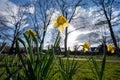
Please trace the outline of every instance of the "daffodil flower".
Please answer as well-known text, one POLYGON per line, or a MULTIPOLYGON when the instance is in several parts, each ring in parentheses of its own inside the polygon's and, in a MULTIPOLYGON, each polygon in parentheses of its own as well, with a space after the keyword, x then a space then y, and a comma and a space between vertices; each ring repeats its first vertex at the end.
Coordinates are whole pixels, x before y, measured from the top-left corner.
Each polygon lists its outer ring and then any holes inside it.
POLYGON ((82 47, 82 51, 85 52, 89 51, 90 45, 87 41, 83 43, 82 47))
POLYGON ((31 36, 30 32, 32 32, 34 36, 36 36, 36 32, 30 29, 26 31, 25 34, 29 35, 31 38, 31 36))
POLYGON ((54 27, 57 28, 58 28, 58 30, 62 33, 65 27, 66 27, 70 24, 66 21, 68 20, 62 15, 58 16, 59 17, 55 20, 54 21, 54 27))
POLYGON ((114 46, 112 44, 108 44, 110 45, 107 45, 107 51, 113 53, 115 52, 114 46))

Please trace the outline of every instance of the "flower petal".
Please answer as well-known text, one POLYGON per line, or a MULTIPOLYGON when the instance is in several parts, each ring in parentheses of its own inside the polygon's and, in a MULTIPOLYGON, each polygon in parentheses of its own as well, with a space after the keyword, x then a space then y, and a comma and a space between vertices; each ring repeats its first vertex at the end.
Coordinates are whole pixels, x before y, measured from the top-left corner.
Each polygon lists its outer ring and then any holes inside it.
POLYGON ((54 20, 54 26, 56 29, 57 27, 59 31, 62 32, 63 32, 64 28, 68 26, 70 24, 66 21, 68 20, 62 15, 58 16, 58 18, 54 20))
POLYGON ((63 33, 64 27, 63 25, 60 25, 58 28, 61 33, 63 33))

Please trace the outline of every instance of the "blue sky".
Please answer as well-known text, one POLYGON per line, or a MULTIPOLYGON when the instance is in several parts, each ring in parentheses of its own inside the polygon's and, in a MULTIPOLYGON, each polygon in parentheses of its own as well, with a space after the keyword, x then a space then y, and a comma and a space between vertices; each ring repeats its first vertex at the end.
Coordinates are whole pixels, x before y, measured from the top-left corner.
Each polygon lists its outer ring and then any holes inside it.
POLYGON ((32 1, 33 0, 8 0, 10 1, 17 5, 20 5, 22 2, 22 4, 26 4, 32 1))
MULTIPOLYGON (((95 26, 92 24, 98 20, 96 19, 103 19, 101 15, 101 17, 93 18, 96 16, 94 15, 93 17, 94 10, 98 8, 94 6, 93 5, 90 1, 91 0, 83 0, 83 2, 89 2, 88 4, 83 7, 77 7, 76 16, 79 16, 85 18, 83 19, 79 18, 70 23, 71 25, 69 27, 69 31, 73 30, 80 26, 82 27, 84 25, 86 28, 78 30, 70 34, 68 38, 68 46, 72 46, 73 48, 73 46, 78 44, 81 45, 84 41, 90 41, 91 44, 94 45, 96 45, 94 42, 94 41, 93 42, 89 40, 91 39, 89 38, 94 38, 92 39, 97 41, 99 41, 99 40, 101 36, 96 36, 98 37, 92 36, 93 34, 91 33, 94 33, 101 32, 100 30, 102 29, 99 27, 96 28, 98 29, 93 29, 95 26)), ((8 2, 10 6, 11 5, 13 6, 14 4, 14 7, 19 7, 19 6, 21 3, 24 4, 30 3, 34 0, 1 0, 0 10, 4 10, 4 8, 6 8, 4 4, 6 4, 6 2, 8 2)), ((49 28, 48 29, 47 35, 48 34, 47 36, 46 34, 46 42, 47 44, 50 40, 51 42, 52 37, 50 37, 54 32, 53 24, 50 24, 49 28)), ((120 31, 120 27, 119 26, 115 26, 117 27, 113 29, 117 32, 119 29, 120 31)), ((56 12, 53 14, 56 15, 56 13, 60 13, 60 12, 57 8, 53 8, 56 9, 56 12)), ((61 35, 64 39, 64 34, 62 34, 61 35)), ((100 33, 99 34, 95 34, 98 35, 102 33, 100 33)), ((98 44, 100 42, 96 43, 98 44)))

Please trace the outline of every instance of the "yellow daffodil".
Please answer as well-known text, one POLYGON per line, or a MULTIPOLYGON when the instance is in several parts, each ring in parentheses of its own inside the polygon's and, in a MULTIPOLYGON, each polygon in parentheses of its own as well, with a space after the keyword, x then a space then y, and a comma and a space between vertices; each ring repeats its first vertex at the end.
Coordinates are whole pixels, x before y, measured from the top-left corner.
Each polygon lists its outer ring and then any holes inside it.
POLYGON ((110 45, 107 45, 107 51, 113 53, 115 52, 114 46, 112 44, 108 44, 110 45))
POLYGON ((90 46, 89 42, 85 41, 87 42, 84 42, 83 46, 82 44, 82 51, 85 52, 89 51, 90 46))
POLYGON ((86 48, 82 48, 82 51, 85 52, 90 51, 86 48))
POLYGON ((31 36, 30 32, 32 32, 34 36, 36 36, 36 32, 30 29, 26 31, 25 34, 29 35, 31 38, 31 36))
POLYGON ((57 29, 62 33, 65 27, 66 27, 70 24, 66 21, 68 20, 62 15, 58 16, 58 17, 55 21, 54 19, 54 24, 55 28, 59 28, 57 29))

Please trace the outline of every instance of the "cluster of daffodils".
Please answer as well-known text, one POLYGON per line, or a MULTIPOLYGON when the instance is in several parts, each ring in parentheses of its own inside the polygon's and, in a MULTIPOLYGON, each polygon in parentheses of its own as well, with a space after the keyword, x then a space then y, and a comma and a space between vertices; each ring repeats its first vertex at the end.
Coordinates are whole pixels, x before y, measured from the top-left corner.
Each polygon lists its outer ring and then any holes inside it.
POLYGON ((36 32, 30 29, 26 31, 25 34, 31 37, 33 36, 29 33, 33 33, 34 36, 36 36, 36 32))
MULTIPOLYGON (((62 34, 63 32, 65 27, 66 27, 70 24, 66 21, 68 20, 62 15, 61 15, 57 17, 58 18, 54 20, 54 27, 58 29, 62 34)), ((87 41, 83 43, 82 47, 82 51, 85 52, 89 51, 90 47, 89 41, 88 43, 87 41)), ((107 51, 113 53, 114 53, 115 49, 114 48, 110 43, 107 47, 107 51)))
MULTIPOLYGON (((89 41, 88 43, 87 41, 83 43, 82 47, 82 51, 85 52, 89 51, 90 46, 89 41)), ((115 48, 112 44, 108 44, 107 47, 107 51, 111 53, 114 53, 115 52, 115 48)))
MULTIPOLYGON (((69 26, 69 23, 68 23, 66 18, 62 15, 58 16, 54 21, 54 27, 58 29, 62 34, 63 32, 65 27, 69 26)), ((90 47, 89 41, 88 43, 87 41, 83 43, 82 47, 82 51, 85 52, 89 51, 90 47)), ((107 51, 113 53, 115 52, 115 48, 110 44, 108 45, 107 46, 107 51)), ((28 36, 32 37, 30 33, 33 33, 34 36, 36 36, 36 32, 30 29, 26 31, 25 34, 30 35, 28 36)))
POLYGON ((89 41, 88 43, 87 41, 83 43, 82 47, 82 51, 85 52, 89 51, 90 46, 89 41))
POLYGON ((58 18, 54 20, 54 27, 58 29, 61 33, 65 30, 63 29, 69 25, 70 24, 66 21, 68 20, 62 15, 58 16, 58 18))
POLYGON ((114 53, 115 52, 115 48, 112 44, 108 44, 110 45, 107 45, 107 51, 111 53, 114 53))

